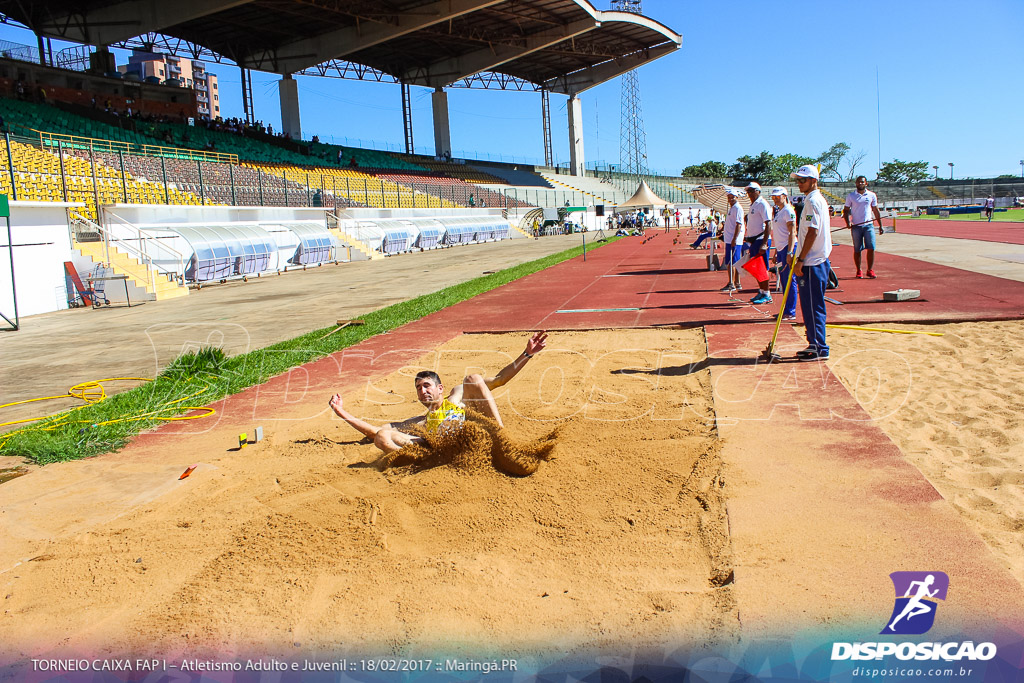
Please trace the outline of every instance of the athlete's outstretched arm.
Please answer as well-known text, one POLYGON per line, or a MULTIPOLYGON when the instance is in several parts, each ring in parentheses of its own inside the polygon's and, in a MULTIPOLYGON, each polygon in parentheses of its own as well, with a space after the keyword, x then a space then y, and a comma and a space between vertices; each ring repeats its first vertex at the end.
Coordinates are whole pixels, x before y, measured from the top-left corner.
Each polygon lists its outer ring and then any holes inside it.
POLYGON ((531 357, 543 350, 546 346, 547 335, 546 331, 539 331, 532 335, 528 341, 524 351, 510 364, 498 372, 496 376, 485 380, 488 389, 495 389, 504 385, 517 375, 531 357))

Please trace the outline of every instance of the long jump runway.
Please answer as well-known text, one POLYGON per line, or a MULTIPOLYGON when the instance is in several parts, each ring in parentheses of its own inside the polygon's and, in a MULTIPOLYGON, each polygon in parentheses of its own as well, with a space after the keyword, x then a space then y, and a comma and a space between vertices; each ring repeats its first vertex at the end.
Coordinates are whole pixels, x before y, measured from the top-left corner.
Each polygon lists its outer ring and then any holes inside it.
MULTIPOLYGON (((709 368, 728 479, 728 506, 740 616, 745 628, 757 631, 819 627, 833 619, 876 621, 891 607, 890 571, 935 569, 947 572, 956 585, 957 599, 945 609, 950 628, 989 627, 1000 622, 1021 631, 1022 587, 996 562, 984 544, 872 420, 824 364, 787 362, 770 366, 754 360, 769 340, 777 306, 755 307, 716 291, 725 275, 704 270, 704 254, 673 243, 675 230, 618 242, 469 300, 224 400, 218 429, 230 434, 257 421, 283 415, 297 419, 320 412, 329 393, 390 373, 462 333, 609 328, 608 350, 616 349, 614 328, 706 325, 708 359, 698 364, 659 368, 661 373, 686 374, 709 368), (837 518, 857 531, 838 537, 829 530, 837 518), (796 554, 810 536, 816 539, 812 556, 796 554), (781 472, 789 485, 776 489, 763 482, 776 482, 781 472)), ((859 323, 1024 319, 1024 284, 879 253, 879 280, 854 280, 840 273, 841 289, 831 294, 847 304, 829 308, 830 322, 859 323), (912 287, 923 290, 917 302, 882 303, 883 290, 912 287)), ((175 432, 189 430, 187 423, 139 437, 132 448, 166 448, 180 443, 175 432)), ((779 337, 780 350, 789 354, 804 346, 800 330, 786 325, 779 337)), ((836 247, 836 263, 849 262, 849 248, 836 247)))

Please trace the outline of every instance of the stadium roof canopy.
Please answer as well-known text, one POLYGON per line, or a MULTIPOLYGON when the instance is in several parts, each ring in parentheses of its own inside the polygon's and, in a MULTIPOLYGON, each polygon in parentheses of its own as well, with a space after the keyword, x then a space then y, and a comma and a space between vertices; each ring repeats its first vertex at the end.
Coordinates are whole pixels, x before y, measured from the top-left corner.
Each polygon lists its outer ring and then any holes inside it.
POLYGON ((442 87, 481 72, 503 74, 527 81, 552 92, 573 95, 680 48, 682 37, 660 23, 638 14, 598 10, 585 0, 0 0, 0 13, 29 27, 39 36, 95 45, 113 45, 142 34, 159 33, 200 45, 247 68, 289 75, 338 58, 364 65, 412 85, 442 87))

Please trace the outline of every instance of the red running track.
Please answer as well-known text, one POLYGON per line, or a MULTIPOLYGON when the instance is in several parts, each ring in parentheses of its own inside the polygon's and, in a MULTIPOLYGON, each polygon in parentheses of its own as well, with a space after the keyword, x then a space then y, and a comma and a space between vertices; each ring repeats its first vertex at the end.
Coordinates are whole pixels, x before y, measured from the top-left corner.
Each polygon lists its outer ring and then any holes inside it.
MULTIPOLYGON (((952 219, 901 219, 896 220, 896 233, 973 240, 1024 245, 1024 223, 1012 222, 1001 222, 959 221, 952 219)), ((832 228, 844 226, 842 219, 832 218, 832 228)), ((886 219, 886 226, 891 222, 886 219)), ((884 236, 878 239, 884 240, 884 236)))
MULTIPOLYGON (((586 262, 578 258, 535 274, 436 314, 462 331, 506 331, 536 329, 577 329, 674 325, 693 326, 744 323, 774 318, 780 303, 755 307, 746 302, 755 292, 753 279, 744 272, 742 282, 748 289, 736 298, 717 291, 725 282, 725 273, 706 271, 706 251, 691 250, 688 245, 692 238, 683 231, 675 245, 676 232, 648 232, 648 238, 630 237, 591 253, 586 262)), ((1016 282, 887 254, 876 255, 877 280, 853 279, 852 248, 838 245, 833 252, 832 264, 840 280, 840 288, 828 294, 844 304, 829 307, 830 322, 849 324, 996 320, 1024 318, 1024 283, 1016 282), (920 289, 921 298, 904 302, 884 302, 882 292, 899 289, 920 289)))

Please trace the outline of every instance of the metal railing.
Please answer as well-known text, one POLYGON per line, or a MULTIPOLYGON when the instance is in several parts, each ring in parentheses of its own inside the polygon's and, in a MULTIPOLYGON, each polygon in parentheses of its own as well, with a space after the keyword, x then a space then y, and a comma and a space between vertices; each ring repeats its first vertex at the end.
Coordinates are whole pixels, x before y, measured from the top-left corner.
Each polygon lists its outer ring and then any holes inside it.
POLYGON ((41 147, 54 149, 86 149, 91 151, 119 153, 147 156, 197 160, 211 162, 238 163, 238 154, 232 154, 164 146, 139 144, 48 132, 29 129, 32 133, 32 137, 37 138, 41 147))
POLYGON ((143 262, 159 273, 179 282, 183 282, 186 260, 183 254, 166 243, 169 238, 156 236, 133 224, 118 215, 108 208, 104 208, 103 215, 107 233, 118 245, 135 243, 139 245, 137 250, 141 253, 143 262), (172 263, 174 267, 170 268, 164 263, 172 263))
POLYGON ((138 261, 143 268, 144 273, 129 272, 133 278, 143 280, 145 285, 155 293, 158 275, 164 275, 179 283, 183 282, 185 258, 182 254, 168 245, 159 243, 159 238, 144 231, 112 213, 106 212, 104 218, 113 218, 117 223, 106 227, 92 220, 74 208, 68 210, 70 232, 74 242, 86 242, 94 240, 83 238, 87 235, 98 234, 103 244, 103 260, 107 267, 114 267, 111 249, 119 250, 138 261), (176 271, 157 263, 156 253, 161 253, 165 256, 160 260, 170 260, 176 264, 176 271))
POLYGON ((362 227, 357 223, 349 228, 343 227, 343 219, 334 212, 328 212, 327 217, 327 221, 329 229, 336 229, 350 242, 354 244, 364 251, 369 255, 374 251, 370 244, 369 240, 370 236, 368 230, 362 227))

